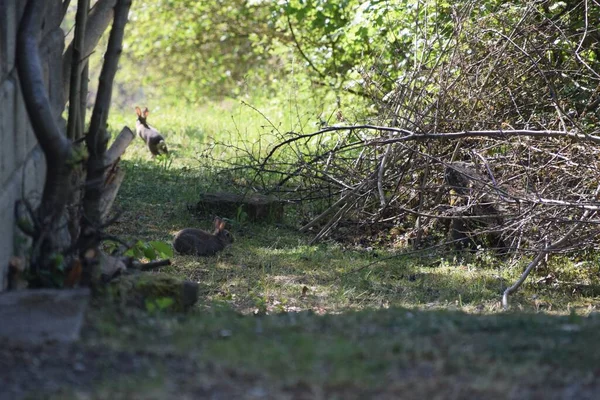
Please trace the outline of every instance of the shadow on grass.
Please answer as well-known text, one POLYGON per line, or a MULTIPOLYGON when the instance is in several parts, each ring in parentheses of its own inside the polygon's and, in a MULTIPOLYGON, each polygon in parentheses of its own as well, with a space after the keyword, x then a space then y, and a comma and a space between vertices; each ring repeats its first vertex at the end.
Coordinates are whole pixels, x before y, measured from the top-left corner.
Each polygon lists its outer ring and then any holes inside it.
POLYGON ((594 380, 600 356, 594 349, 600 322, 599 317, 555 316, 539 314, 511 313, 478 316, 454 311, 429 311, 395 308, 319 316, 311 312, 285 313, 268 316, 240 316, 229 308, 215 304, 208 309, 183 316, 120 315, 98 312, 86 339, 96 344, 100 342, 113 348, 149 352, 168 347, 171 353, 265 377, 281 388, 303 384, 314 394, 324 391, 346 398, 360 398, 366 394, 397 398, 507 398, 506 393, 520 393, 508 398, 528 398, 544 395, 538 398, 587 398, 599 388, 598 380, 594 380), (114 330, 111 326, 128 327, 114 330))
MULTIPOLYGON (((186 315, 153 314, 127 309, 95 308, 90 316, 84 345, 99 346, 104 350, 157 355, 155 363, 160 365, 163 352, 168 352, 172 360, 191 360, 199 365, 217 365, 229 374, 226 380, 207 369, 203 378, 233 386, 243 380, 248 391, 259 384, 277 399, 303 392, 307 398, 595 398, 599 386, 597 378, 600 352, 595 351, 600 319, 593 314, 589 317, 518 313, 489 314, 498 311, 502 291, 521 271, 473 257, 462 258, 444 252, 392 257, 386 250, 367 251, 334 243, 309 244, 311 236, 302 235, 291 225, 266 225, 235 222, 232 228, 236 241, 233 246, 213 257, 203 258, 175 255, 172 265, 161 272, 199 282, 203 290, 199 306, 186 315), (484 315, 466 314, 459 309, 484 315)), ((124 212, 113 233, 145 240, 170 240, 173 231, 190 226, 208 229, 211 221, 199 221, 186 207, 195 203, 202 192, 226 188, 210 169, 164 168, 155 161, 123 161, 127 174, 115 206, 124 212)), ((575 294, 569 286, 557 291, 528 282, 512 301, 516 309, 569 311, 576 304, 593 306, 599 289, 595 282, 580 286, 575 294)), ((165 387, 177 387, 180 393, 197 393, 197 377, 174 381, 170 374, 164 377, 165 387)))
POLYGON ((194 204, 198 201, 200 194, 218 183, 209 171, 186 168, 172 168, 167 164, 158 160, 140 160, 122 160, 121 167, 126 171, 126 177, 121 187, 113 208, 113 214, 119 213, 120 217, 116 224, 111 228, 112 232, 127 237, 135 237, 141 239, 166 240, 170 238, 172 231, 182 227, 197 225, 200 221, 193 221, 187 210, 188 205, 194 204))
MULTIPOLYGON (((520 269, 503 267, 501 261, 490 262, 476 257, 456 258, 456 253, 440 251, 388 258, 393 254, 383 250, 371 252, 334 243, 309 245, 311 236, 300 234, 290 220, 288 225, 251 224, 235 221, 235 216, 221 215, 234 221, 230 228, 236 239, 233 246, 213 257, 203 258, 175 255, 172 266, 162 269, 166 273, 201 283, 204 301, 227 301, 240 311, 267 313, 282 311, 314 310, 321 313, 355 309, 399 306, 461 309, 474 312, 494 312, 499 310, 499 300, 504 289, 517 278, 520 269)), ((187 210, 188 206, 196 204, 202 193, 229 189, 221 175, 210 169, 169 168, 154 160, 122 161, 126 176, 113 210, 122 212, 120 220, 110 228, 111 232, 127 239, 156 240, 170 242, 175 232, 187 226, 211 230, 211 217, 201 218, 187 210)), ((557 290, 532 283, 531 278, 512 300, 517 308, 534 311, 545 310, 568 312, 574 307, 596 306, 593 298, 600 292, 597 282, 584 285, 562 286, 557 290)))

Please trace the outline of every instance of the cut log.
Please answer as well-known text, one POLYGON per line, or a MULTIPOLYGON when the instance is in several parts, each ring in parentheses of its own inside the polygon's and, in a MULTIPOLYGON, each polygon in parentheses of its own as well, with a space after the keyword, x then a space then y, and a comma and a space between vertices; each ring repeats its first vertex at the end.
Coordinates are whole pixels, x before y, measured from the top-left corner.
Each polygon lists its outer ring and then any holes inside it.
POLYGON ((133 140, 136 137, 129 127, 125 126, 119 134, 109 149, 106 151, 104 159, 104 165, 107 167, 111 166, 118 161, 118 159, 122 156, 129 145, 133 140))
POLYGON ((177 278, 166 274, 141 272, 138 274, 126 275, 122 275, 111 282, 111 286, 113 293, 113 299, 127 305, 140 308, 151 311, 185 311, 191 309, 197 301, 200 294, 200 287, 198 283, 177 278))
POLYGON ((124 179, 125 175, 125 171, 116 166, 112 172, 107 178, 100 202, 101 215, 101 219, 104 224, 115 200, 119 189, 124 179))
POLYGON ((230 218, 239 218, 243 214, 249 221, 258 222, 282 222, 284 213, 284 202, 271 197, 255 193, 244 196, 231 193, 219 192, 203 194, 200 200, 195 207, 195 211, 203 215, 208 215, 212 214, 230 218))
POLYGON ((129 127, 125 126, 119 134, 109 149, 105 152, 104 163, 106 168, 104 188, 100 202, 101 220, 105 222, 115 200, 119 189, 124 179, 125 173, 119 166, 119 160, 135 137, 135 136, 129 127))

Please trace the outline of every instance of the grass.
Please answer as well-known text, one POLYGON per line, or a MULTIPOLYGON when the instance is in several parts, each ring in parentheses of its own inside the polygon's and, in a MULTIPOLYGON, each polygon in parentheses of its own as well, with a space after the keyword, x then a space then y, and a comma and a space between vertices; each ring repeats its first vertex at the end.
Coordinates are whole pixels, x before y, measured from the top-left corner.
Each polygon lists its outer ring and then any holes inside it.
MULTIPOLYGON (((442 249, 402 255, 402 249, 366 248, 346 243, 310 243, 312 235, 298 233, 298 222, 291 211, 282 224, 255 224, 227 214, 236 243, 214 257, 202 258, 174 255, 172 264, 159 272, 200 283, 202 296, 196 307, 186 314, 141 311, 107 304, 92 309, 83 345, 117 353, 148 355, 151 373, 126 374, 116 382, 111 378, 96 385, 92 392, 99 398, 130 398, 134 392, 139 398, 166 398, 182 392, 191 396, 208 387, 228 396, 249 398, 260 387, 269 398, 294 398, 303 394, 311 398, 532 398, 584 398, 598 389, 594 379, 600 357, 594 344, 600 321, 595 313, 600 302, 599 266, 594 256, 556 258, 527 281, 520 292, 511 298, 512 312, 502 313, 499 302, 503 290, 518 277, 527 260, 511 264, 486 252, 457 253, 442 249), (191 376, 178 377, 177 369, 163 365, 166 356, 188 366, 191 376), (558 278, 549 284, 539 280, 551 272, 558 278)), ((181 117, 176 111, 157 111, 157 127, 163 131, 173 152, 170 163, 151 159, 139 138, 133 143, 121 163, 127 174, 114 208, 123 214, 109 232, 127 239, 170 241, 174 233, 187 226, 210 229, 211 219, 188 211, 203 192, 227 189, 227 181, 209 160, 218 159, 229 151, 213 145, 223 132, 235 132, 235 125, 202 118, 207 108, 181 117)), ((113 129, 126 121, 116 116, 111 122, 113 129)), ((224 103, 217 113, 232 113, 224 103)))
MULTIPOLYGON (((152 317, 130 311, 105 310, 93 315, 95 330, 84 339, 95 346, 101 345, 113 351, 146 352, 200 362, 259 381, 276 395, 290 388, 307 387, 312 394, 329 393, 325 398, 359 398, 370 397, 395 398, 402 394, 402 398, 506 398, 507 393, 519 393, 516 398, 542 397, 547 398, 584 398, 596 389, 594 378, 600 354, 590 346, 595 340, 600 321, 595 314, 588 317, 522 313, 510 313, 480 316, 456 311, 424 311, 396 308, 317 316, 313 312, 283 313, 266 316, 242 317, 227 307, 214 304, 202 311, 184 316, 162 315, 152 317), (564 396, 568 387, 575 397, 564 396), (122 329, 114 330, 115 323, 122 329)), ((164 393, 169 385, 151 386, 152 392, 164 393)), ((220 379, 202 371, 198 377, 215 381, 220 379)), ((112 393, 119 393, 121 389, 100 385, 112 393)), ((162 380, 169 381, 170 375, 158 373, 162 380)), ((242 378, 230 385, 244 385, 242 378)))
MULTIPOLYGON (((236 241, 233 246, 215 257, 203 259, 175 255, 173 267, 165 268, 163 272, 202 283, 206 289, 206 301, 227 301, 236 309, 247 313, 256 309, 267 312, 312 309, 323 313, 396 306, 426 309, 452 308, 472 312, 498 312, 501 292, 517 278, 527 259, 513 265, 484 252, 461 254, 442 249, 407 255, 386 248, 371 250, 348 244, 330 243, 310 245, 311 236, 297 233, 297 216, 289 206, 289 218, 280 225, 250 224, 235 215, 228 215, 236 241)), ((127 175, 114 208, 123 214, 111 232, 127 238, 169 242, 175 232, 185 227, 211 228, 211 216, 191 213, 188 208, 194 205, 203 193, 220 190, 230 190, 232 176, 221 173, 215 162, 232 156, 232 148, 218 143, 237 143, 244 133, 247 141, 257 140, 264 132, 265 116, 277 111, 271 102, 263 103, 263 114, 243 104, 226 101, 192 110, 180 107, 158 109, 149 119, 164 133, 172 153, 169 159, 152 159, 141 140, 135 139, 121 163, 127 175), (245 125, 244 132, 239 132, 242 120, 245 125)), ((597 263, 591 255, 582 260, 565 257, 552 259, 546 270, 538 270, 511 301, 520 310, 569 313, 575 310, 584 314, 596 308, 600 291, 597 263), (560 283, 551 285, 533 281, 553 272, 560 283)), ((136 114, 114 115, 109 123, 114 132, 126 123, 133 126, 136 114)), ((294 114, 290 112, 287 119, 275 114, 273 120, 283 120, 282 124, 294 124, 294 114)))
MULTIPOLYGON (((206 291, 208 301, 227 301, 240 311, 249 312, 257 308, 268 312, 311 309, 327 312, 398 306, 426 309, 447 308, 486 313, 499 311, 499 299, 504 289, 515 280, 527 260, 512 266, 488 253, 455 253, 444 250, 404 255, 397 250, 367 249, 347 244, 333 243, 309 244, 312 236, 298 233, 293 221, 288 220, 279 225, 255 224, 236 220, 236 215, 227 215, 231 222, 231 230, 236 240, 233 246, 214 257, 204 258, 175 255, 173 266, 164 268, 163 272, 202 283, 206 291), (302 297, 303 287, 309 289, 302 297)), ((174 233, 186 227, 211 228, 211 217, 190 212, 188 207, 194 205, 203 192, 228 189, 210 170, 171 167, 165 170, 158 161, 138 159, 123 159, 122 166, 128 174, 114 207, 122 213, 120 220, 111 228, 111 233, 130 239, 170 241, 174 233)), ((569 313, 575 309, 584 314, 596 309, 600 287, 598 281, 598 264, 592 260, 575 262, 565 256, 551 261, 547 269, 538 271, 512 300, 513 306, 521 310, 569 313), (551 285, 533 282, 549 272, 553 271, 562 283, 551 285)), ((138 146, 142 144, 139 140, 133 145, 138 146)))

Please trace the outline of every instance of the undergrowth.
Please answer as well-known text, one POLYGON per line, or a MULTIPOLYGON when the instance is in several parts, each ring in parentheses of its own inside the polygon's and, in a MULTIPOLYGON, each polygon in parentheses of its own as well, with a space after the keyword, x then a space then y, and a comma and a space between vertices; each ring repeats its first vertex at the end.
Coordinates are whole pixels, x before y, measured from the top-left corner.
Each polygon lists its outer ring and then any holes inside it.
MULTIPOLYGON (((233 246, 214 257, 204 258, 175 255, 172 266, 163 268, 162 272, 199 282, 203 289, 202 302, 223 301, 244 312, 272 313, 282 311, 312 310, 323 313, 397 306, 430 309, 454 309, 486 313, 500 311, 499 300, 504 289, 516 279, 528 261, 528 257, 513 258, 479 250, 472 252, 458 252, 449 248, 426 249, 416 252, 406 246, 387 246, 387 242, 331 241, 311 244, 312 234, 298 234, 301 205, 286 204, 286 220, 279 224, 250 223, 239 215, 220 215, 228 220, 236 241, 233 246)), ((226 160, 228 148, 218 144, 232 141, 243 136, 239 129, 242 119, 246 125, 247 140, 258 139, 265 116, 242 104, 223 103, 180 113, 178 108, 156 110, 149 119, 165 136, 171 152, 170 158, 152 159, 142 141, 136 138, 121 161, 127 176, 113 210, 123 213, 110 232, 129 239, 170 241, 174 233, 186 227, 197 227, 210 230, 211 216, 200 216, 190 211, 203 193, 232 190, 237 179, 243 182, 244 176, 225 171, 215 160, 226 160), (213 118, 205 118, 212 111, 213 118)), ((570 256, 556 257, 532 276, 518 294, 511 299, 514 309, 568 313, 575 311, 587 313, 596 309, 600 292, 596 256, 590 254, 577 257, 570 256)), ((135 125, 134 111, 129 114, 113 117, 110 125, 115 133, 124 124, 135 125)))

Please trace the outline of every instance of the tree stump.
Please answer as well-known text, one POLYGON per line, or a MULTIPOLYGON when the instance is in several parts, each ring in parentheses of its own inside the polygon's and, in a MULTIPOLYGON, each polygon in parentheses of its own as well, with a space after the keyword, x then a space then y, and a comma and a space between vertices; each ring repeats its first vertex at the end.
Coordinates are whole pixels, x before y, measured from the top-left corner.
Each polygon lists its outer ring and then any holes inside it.
POLYGON ((203 194, 200 200, 195 207, 195 211, 202 215, 208 215, 212 214, 232 218, 240 219, 247 218, 247 220, 254 222, 282 222, 284 211, 284 202, 272 197, 254 193, 246 195, 241 195, 223 192, 203 194))
POLYGON ((172 311, 177 312, 188 311, 194 306, 198 299, 200 293, 199 284, 195 282, 184 280, 165 274, 137 273, 139 274, 123 275, 111 282, 110 289, 112 298, 124 305, 145 309, 149 311, 172 311))

